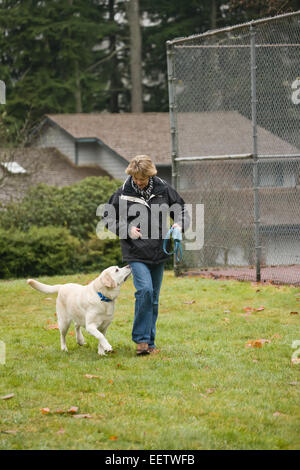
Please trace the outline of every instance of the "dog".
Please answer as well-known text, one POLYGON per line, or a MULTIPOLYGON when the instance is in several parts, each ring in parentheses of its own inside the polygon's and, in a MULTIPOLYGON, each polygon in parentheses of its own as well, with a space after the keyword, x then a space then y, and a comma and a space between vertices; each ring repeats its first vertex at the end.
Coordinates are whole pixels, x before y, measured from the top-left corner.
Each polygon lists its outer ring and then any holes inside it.
POLYGON ((101 357, 107 352, 112 351, 112 347, 105 337, 107 329, 113 319, 115 305, 115 301, 119 295, 121 285, 127 280, 131 273, 131 267, 128 265, 122 268, 116 266, 112 266, 106 269, 94 280, 85 286, 73 283, 61 284, 51 286, 44 284, 33 279, 28 279, 27 283, 33 288, 46 294, 58 293, 56 303, 58 326, 60 331, 61 347, 61 351, 68 351, 65 338, 71 322, 73 320, 76 332, 76 340, 79 345, 86 344, 80 328, 83 327, 92 335, 98 339, 98 353, 101 357))

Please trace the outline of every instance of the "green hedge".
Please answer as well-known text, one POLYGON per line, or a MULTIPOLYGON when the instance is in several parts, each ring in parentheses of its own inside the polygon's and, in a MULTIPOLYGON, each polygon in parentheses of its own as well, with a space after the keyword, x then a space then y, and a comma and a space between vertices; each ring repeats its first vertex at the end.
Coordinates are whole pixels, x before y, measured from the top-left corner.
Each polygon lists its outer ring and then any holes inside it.
POLYGON ((76 272, 80 265, 79 253, 80 251, 80 244, 79 240, 72 236, 66 228, 48 226, 40 228, 36 227, 32 227, 26 232, 18 230, 6 230, 0 229, 0 278, 7 278, 45 275, 64 274, 76 272))
MULTIPOLYGON (((12 278, 47 275, 68 274, 79 272, 99 272, 111 265, 120 265, 122 261, 120 243, 119 239, 113 240, 99 240, 96 234, 96 228, 100 218, 95 217, 98 205, 107 202, 110 196, 120 186, 121 182, 104 177, 90 177, 70 186, 59 188, 40 184, 30 189, 21 202, 10 203, 0 211, 0 278, 12 278)), ((166 266, 172 268, 172 257, 166 266)))
POLYGON ((0 212, 0 227, 8 230, 12 228, 27 231, 33 225, 41 227, 50 225, 64 227, 68 228, 72 235, 82 240, 88 239, 90 235, 95 233, 97 224, 100 219, 96 217, 96 211, 99 204, 106 203, 110 197, 122 183, 117 180, 111 180, 107 177, 88 177, 73 185, 60 188, 44 184, 40 184, 29 189, 22 201, 18 203, 14 202, 2 208, 0 212))

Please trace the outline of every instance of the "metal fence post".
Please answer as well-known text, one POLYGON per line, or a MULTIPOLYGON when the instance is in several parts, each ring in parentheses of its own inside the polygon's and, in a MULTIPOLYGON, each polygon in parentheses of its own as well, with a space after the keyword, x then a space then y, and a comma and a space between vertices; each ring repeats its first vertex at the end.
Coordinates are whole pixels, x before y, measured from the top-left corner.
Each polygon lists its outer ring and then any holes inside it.
POLYGON ((174 76, 175 72, 174 55, 174 50, 172 45, 168 40, 167 45, 167 62, 168 80, 169 102, 170 129, 171 135, 171 147, 172 169, 172 183, 175 189, 177 189, 178 166, 176 161, 176 157, 178 156, 177 140, 176 117, 175 118, 176 106, 174 84, 175 77, 174 76))
MULTIPOLYGON (((171 147, 172 169, 172 184, 177 191, 178 187, 178 164, 176 160, 178 156, 177 130, 176 115, 176 94, 174 85, 175 81, 175 70, 174 51, 174 47, 169 40, 167 43, 167 63, 168 81, 169 103, 170 128, 171 136, 171 147)), ((179 268, 174 254, 174 271, 175 275, 179 275, 179 268)))
POLYGON ((260 283, 261 277, 261 251, 259 231, 260 231, 260 218, 259 195, 259 184, 257 140, 257 108, 256 85, 256 59, 255 28, 252 23, 250 26, 250 38, 251 60, 251 97, 252 119, 252 144, 253 166, 253 180, 254 202, 254 215, 255 237, 256 277, 256 281, 260 283))

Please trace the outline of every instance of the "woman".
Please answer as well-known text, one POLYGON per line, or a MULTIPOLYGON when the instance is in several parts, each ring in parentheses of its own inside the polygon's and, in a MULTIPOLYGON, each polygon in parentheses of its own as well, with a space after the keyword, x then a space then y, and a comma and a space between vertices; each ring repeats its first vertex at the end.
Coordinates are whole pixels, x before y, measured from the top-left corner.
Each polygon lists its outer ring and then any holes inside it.
POLYGON ((110 219, 106 226, 120 236, 123 261, 130 264, 132 271, 134 285, 136 289, 135 296, 135 313, 132 332, 132 339, 137 345, 136 352, 138 356, 158 352, 155 346, 156 324, 158 313, 159 295, 163 276, 164 264, 170 256, 163 251, 163 242, 166 231, 166 226, 163 209, 170 209, 170 214, 175 226, 183 230, 189 225, 189 217, 184 207, 184 201, 179 195, 167 182, 156 176, 157 170, 150 157, 145 155, 133 157, 125 172, 129 175, 124 184, 111 197, 108 204, 113 205, 115 221, 110 219))

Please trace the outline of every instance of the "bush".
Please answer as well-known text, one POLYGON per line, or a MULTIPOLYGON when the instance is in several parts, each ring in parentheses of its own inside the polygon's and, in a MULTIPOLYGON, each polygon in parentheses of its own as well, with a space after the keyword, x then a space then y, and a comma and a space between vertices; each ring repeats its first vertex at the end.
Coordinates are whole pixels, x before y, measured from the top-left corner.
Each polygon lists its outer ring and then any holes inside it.
POLYGON ((81 249, 80 262, 80 270, 86 272, 93 272, 97 271, 100 272, 106 268, 112 265, 120 265, 122 262, 122 257, 120 245, 120 241, 107 239, 108 240, 102 240, 98 239, 96 235, 92 235, 89 239, 82 243, 81 249))
POLYGON ((59 274, 68 274, 78 271, 80 264, 79 256, 80 250, 80 244, 79 240, 72 236, 68 229, 59 227, 40 227, 33 226, 26 232, 18 230, 6 230, 0 229, 0 278, 22 277, 59 274))
POLYGON ((106 203, 111 195, 120 186, 121 182, 117 180, 111 180, 107 177, 88 177, 81 181, 70 186, 60 188, 44 184, 40 184, 29 189, 21 203, 11 203, 4 207, 0 213, 0 226, 8 230, 12 228, 27 231, 34 225, 40 227, 52 225, 68 228, 72 235, 82 240, 89 238, 89 235, 95 233, 97 224, 99 221, 96 216, 96 211, 99 204, 106 203))

